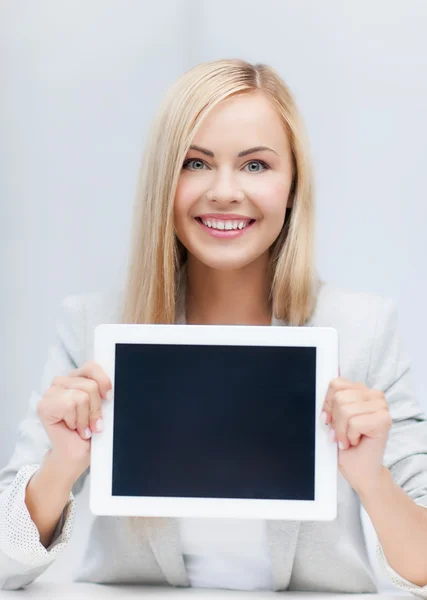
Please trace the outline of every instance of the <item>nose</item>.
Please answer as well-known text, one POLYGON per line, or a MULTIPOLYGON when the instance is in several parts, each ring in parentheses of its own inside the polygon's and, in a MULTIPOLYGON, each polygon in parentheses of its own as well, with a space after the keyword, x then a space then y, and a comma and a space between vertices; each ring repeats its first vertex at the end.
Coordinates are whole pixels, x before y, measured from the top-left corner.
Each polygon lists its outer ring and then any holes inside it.
POLYGON ((218 172, 212 184, 211 188, 207 191, 206 196, 208 201, 217 205, 226 205, 232 203, 241 203, 244 199, 244 193, 237 184, 236 180, 232 173, 228 173, 224 172, 220 173, 218 172))

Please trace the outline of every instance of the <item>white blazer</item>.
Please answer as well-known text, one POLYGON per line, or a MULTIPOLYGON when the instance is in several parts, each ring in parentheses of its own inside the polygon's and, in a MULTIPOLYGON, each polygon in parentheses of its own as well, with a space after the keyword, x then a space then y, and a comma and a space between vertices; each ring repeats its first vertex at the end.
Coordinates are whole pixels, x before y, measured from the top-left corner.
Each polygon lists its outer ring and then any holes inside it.
MULTIPOLYGON (((49 447, 49 441, 36 413, 36 405, 55 376, 66 375, 74 368, 93 358, 93 332, 98 323, 120 323, 121 291, 67 297, 62 303, 57 326, 57 342, 50 348, 40 387, 32 393, 26 418, 21 422, 17 443, 10 461, 0 472, 0 589, 17 589, 30 583, 45 570, 66 545, 72 533, 75 509, 75 495, 80 491, 84 478, 90 477, 90 469, 76 482, 55 533, 51 546, 46 550, 40 543, 38 532, 25 506, 25 488, 49 447)), ((398 334, 396 312, 392 301, 374 295, 348 292, 324 283, 319 290, 315 312, 307 326, 327 326, 336 328, 339 334, 341 375, 385 392, 393 419, 384 459, 394 479, 416 503, 427 506, 427 423, 425 414, 413 396, 409 360, 398 334)), ((359 497, 340 474, 338 480, 338 518, 331 522, 269 521, 265 523, 275 590, 375 593, 377 589, 368 557, 361 521, 359 497)), ((140 518, 136 527, 129 517, 95 517, 76 580, 89 582, 154 584, 189 586, 180 545, 178 520, 174 518, 140 518)), ((378 557, 387 575, 397 586, 427 598, 427 589, 416 586, 397 575, 387 563, 378 544, 378 557)), ((283 322, 274 320, 272 324, 286 326, 283 322)))

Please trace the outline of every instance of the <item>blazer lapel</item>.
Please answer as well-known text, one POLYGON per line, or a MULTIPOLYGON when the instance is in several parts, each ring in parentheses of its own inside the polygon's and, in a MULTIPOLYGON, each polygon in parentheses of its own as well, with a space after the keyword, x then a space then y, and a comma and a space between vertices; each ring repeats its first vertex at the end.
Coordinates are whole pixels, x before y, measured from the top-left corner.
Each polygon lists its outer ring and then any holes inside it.
POLYGON ((182 553, 180 547, 178 521, 176 518, 145 518, 145 530, 153 553, 162 571, 167 582, 172 586, 189 587, 189 582, 186 571, 182 553))
POLYGON ((282 591, 288 588, 291 577, 300 526, 300 521, 286 521, 268 520, 266 523, 268 544, 270 555, 271 565, 275 591, 282 591))

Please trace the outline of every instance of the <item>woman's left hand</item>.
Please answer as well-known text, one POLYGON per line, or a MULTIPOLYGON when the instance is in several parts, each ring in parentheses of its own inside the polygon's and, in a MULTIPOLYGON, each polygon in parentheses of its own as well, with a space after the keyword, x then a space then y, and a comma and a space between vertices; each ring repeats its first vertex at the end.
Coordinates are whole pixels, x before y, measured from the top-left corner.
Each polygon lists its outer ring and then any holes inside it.
POLYGON ((383 457, 388 435, 392 422, 387 401, 383 392, 373 389, 369 389, 365 384, 355 383, 339 376, 330 382, 323 409, 325 413, 324 420, 329 426, 330 430, 329 434, 331 442, 337 442, 339 447, 338 460, 340 472, 356 492, 361 493, 375 488, 383 469, 383 457))

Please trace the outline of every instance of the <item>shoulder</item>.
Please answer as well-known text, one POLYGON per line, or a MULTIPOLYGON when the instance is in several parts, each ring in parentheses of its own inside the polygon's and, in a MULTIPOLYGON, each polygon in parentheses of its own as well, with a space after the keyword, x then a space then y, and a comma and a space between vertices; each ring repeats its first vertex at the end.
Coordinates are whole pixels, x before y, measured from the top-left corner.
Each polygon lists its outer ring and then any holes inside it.
POLYGON ((328 282, 321 282, 317 296, 315 309, 310 323, 315 326, 326 326, 335 327, 339 329, 343 328, 358 329, 367 332, 375 328, 379 318, 383 315, 395 312, 395 303, 388 297, 373 293, 348 289, 340 287, 328 282))
POLYGON ((61 305, 61 312, 65 318, 78 318, 85 327, 95 327, 99 324, 108 323, 120 323, 123 292, 119 289, 108 290, 70 295, 63 298, 61 305))
POLYGON ((72 356, 77 364, 81 364, 93 358, 94 329, 98 325, 120 323, 123 293, 120 289, 112 289, 108 290, 79 294, 66 295, 61 301, 57 316, 56 329, 62 345, 67 348, 67 352, 72 356))
POLYGON ((338 331, 341 374, 349 379, 367 382, 374 363, 381 360, 387 347, 398 344, 398 337, 397 314, 394 302, 390 298, 374 293, 355 291, 339 287, 330 283, 322 283, 318 293, 316 307, 309 325, 320 327, 332 327, 338 331))

